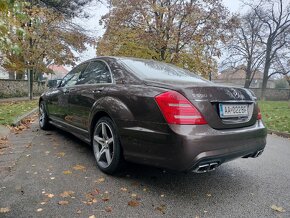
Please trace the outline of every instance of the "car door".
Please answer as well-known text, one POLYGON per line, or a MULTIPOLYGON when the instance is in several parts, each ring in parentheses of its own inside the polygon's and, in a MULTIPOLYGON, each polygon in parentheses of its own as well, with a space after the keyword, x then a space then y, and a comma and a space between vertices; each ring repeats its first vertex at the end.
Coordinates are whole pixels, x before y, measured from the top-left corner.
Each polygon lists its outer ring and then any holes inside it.
POLYGON ((89 117, 91 109, 94 104, 98 104, 102 99, 105 96, 107 88, 111 85, 113 81, 111 72, 107 63, 101 60, 95 60, 90 62, 90 63, 84 72, 80 76, 78 81, 75 86, 75 89, 70 92, 69 97, 69 111, 68 115, 71 119, 70 124, 76 127, 80 128, 84 130, 88 130, 89 126, 89 117))
POLYGON ((48 108, 50 115, 51 118, 59 121, 66 122, 66 120, 71 119, 67 116, 68 114, 68 103, 69 93, 74 87, 80 75, 86 67, 88 63, 84 63, 79 65, 72 70, 63 78, 59 87, 54 90, 53 91, 49 99, 48 104, 48 108))

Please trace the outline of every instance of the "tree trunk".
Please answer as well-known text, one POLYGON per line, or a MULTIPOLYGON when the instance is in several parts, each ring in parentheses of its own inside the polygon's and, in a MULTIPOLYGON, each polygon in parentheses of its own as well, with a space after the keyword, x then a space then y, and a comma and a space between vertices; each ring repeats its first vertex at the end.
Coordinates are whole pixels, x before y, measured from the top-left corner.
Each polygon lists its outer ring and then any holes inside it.
POLYGON ((268 78, 269 71, 270 67, 270 62, 269 58, 266 58, 265 68, 264 69, 263 80, 262 84, 261 97, 262 100, 265 100, 265 94, 267 86, 268 78))
POLYGON ((33 98, 33 70, 32 68, 28 70, 28 96, 31 101, 33 98))
POLYGON ((251 60, 249 60, 247 61, 246 74, 245 83, 244 88, 249 88, 251 83, 251 75, 252 77, 251 64, 252 66, 251 60))

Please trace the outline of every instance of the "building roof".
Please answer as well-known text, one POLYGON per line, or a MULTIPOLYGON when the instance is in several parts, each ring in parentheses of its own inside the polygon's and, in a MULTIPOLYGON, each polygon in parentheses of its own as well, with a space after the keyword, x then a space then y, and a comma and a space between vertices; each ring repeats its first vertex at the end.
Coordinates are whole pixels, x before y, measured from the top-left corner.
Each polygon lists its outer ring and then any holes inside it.
POLYGON ((55 73, 50 76, 54 79, 60 79, 64 77, 68 72, 68 71, 64 66, 56 65, 51 65, 47 67, 52 70, 55 73))
MULTIPOLYGON (((221 71, 219 75, 217 75, 217 79, 226 80, 239 79, 243 79, 243 81, 246 77, 246 75, 245 66, 240 66, 237 68, 229 68, 225 70, 221 71)), ((263 79, 263 73, 261 71, 258 70, 255 72, 254 79, 263 79)))

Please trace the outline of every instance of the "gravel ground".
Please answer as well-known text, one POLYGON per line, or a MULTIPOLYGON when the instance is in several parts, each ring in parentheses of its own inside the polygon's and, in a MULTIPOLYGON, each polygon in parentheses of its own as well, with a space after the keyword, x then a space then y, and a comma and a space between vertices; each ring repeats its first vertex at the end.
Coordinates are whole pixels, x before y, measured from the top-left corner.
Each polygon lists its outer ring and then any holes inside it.
POLYGON ((9 139, 12 146, 12 153, 0 155, 0 165, 5 165, 7 157, 13 166, 10 170, 0 174, 0 217, 91 217, 149 217, 290 217, 290 140, 271 135, 269 135, 266 149, 261 157, 254 159, 239 159, 223 165, 214 172, 206 174, 199 174, 170 172, 155 168, 133 164, 129 164, 123 172, 116 176, 107 176, 97 169, 91 148, 73 136, 60 130, 54 130, 46 132, 39 130, 36 124, 32 124, 32 128, 17 135, 11 135, 9 139))

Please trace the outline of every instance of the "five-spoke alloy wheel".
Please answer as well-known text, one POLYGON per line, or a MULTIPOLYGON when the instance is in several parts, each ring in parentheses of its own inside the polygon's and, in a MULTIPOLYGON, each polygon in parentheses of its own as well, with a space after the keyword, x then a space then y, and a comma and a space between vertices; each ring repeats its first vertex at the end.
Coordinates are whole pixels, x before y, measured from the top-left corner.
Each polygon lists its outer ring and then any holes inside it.
POLYGON ((97 123, 94 130, 93 139, 93 148, 98 167, 105 173, 112 174, 116 172, 120 167, 122 160, 121 150, 119 138, 116 129, 115 125, 111 119, 107 117, 102 117, 97 123))
POLYGON ((42 100, 39 105, 39 125, 41 129, 45 130, 49 129, 50 125, 49 123, 49 119, 47 113, 45 104, 42 100))

